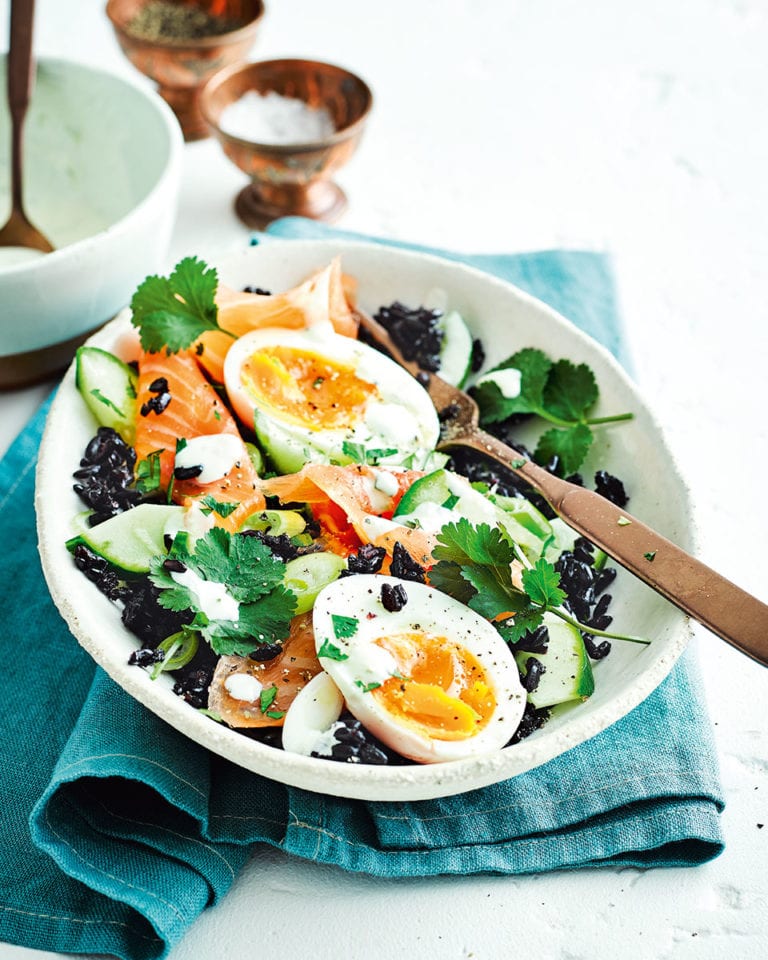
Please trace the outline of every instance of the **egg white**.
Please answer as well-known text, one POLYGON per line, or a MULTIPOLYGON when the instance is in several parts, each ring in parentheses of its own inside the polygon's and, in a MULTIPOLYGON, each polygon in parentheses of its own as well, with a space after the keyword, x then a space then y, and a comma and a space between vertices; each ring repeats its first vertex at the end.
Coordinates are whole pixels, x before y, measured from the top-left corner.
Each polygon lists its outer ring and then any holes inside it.
POLYGON ((321 671, 308 682, 298 693, 292 702, 286 714, 282 731, 282 739, 283 749, 289 752, 309 756, 313 752, 330 754, 329 747, 333 740, 332 732, 341 714, 344 702, 342 695, 329 675, 321 671))
POLYGON ((282 473, 296 472, 307 463, 350 463, 352 458, 343 449, 345 442, 362 445, 365 449, 394 449, 398 452, 381 460, 386 464, 401 464, 407 460, 416 468, 420 467, 436 444, 439 436, 439 424, 434 406, 426 391, 399 365, 378 351, 359 341, 335 333, 329 325, 319 325, 303 330, 268 328, 254 331, 237 339, 227 353, 224 370, 225 383, 229 397, 238 416, 247 426, 255 429, 260 442, 282 473), (259 350, 275 346, 284 346, 312 352, 332 362, 352 366, 358 378, 376 386, 378 395, 368 402, 363 416, 338 428, 310 429, 280 416, 279 412, 258 402, 242 384, 241 372, 244 362, 259 350))
POLYGON ((518 726, 523 713, 526 698, 513 655, 491 623, 456 600, 428 586, 378 575, 356 575, 336 581, 321 592, 314 606, 313 626, 320 663, 342 693, 348 708, 361 723, 384 743, 405 757, 426 763, 454 760, 496 751, 508 743, 518 726), (496 707, 486 725, 475 734, 463 740, 438 740, 400 722, 367 689, 396 675, 397 665, 391 654, 375 642, 378 638, 407 632, 437 634, 467 649, 481 663, 496 700, 496 707), (408 599, 402 610, 395 612, 386 611, 381 601, 381 588, 384 583, 403 585, 408 599), (334 615, 357 620, 353 637, 340 636, 333 619, 334 615), (332 649, 336 650, 333 656, 323 656, 320 651, 332 649))

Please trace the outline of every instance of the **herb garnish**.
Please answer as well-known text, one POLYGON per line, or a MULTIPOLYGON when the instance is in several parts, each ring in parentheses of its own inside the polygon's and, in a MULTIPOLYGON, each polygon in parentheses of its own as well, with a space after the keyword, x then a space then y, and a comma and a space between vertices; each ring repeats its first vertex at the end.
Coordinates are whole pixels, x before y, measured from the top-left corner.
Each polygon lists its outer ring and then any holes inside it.
POLYGON ((90 390, 90 393, 100 402, 109 408, 113 410, 116 414, 122 418, 125 418, 125 412, 119 408, 116 404, 102 393, 100 389, 95 388, 90 390))
POLYGON ((135 487, 140 493, 145 495, 157 491, 161 486, 161 464, 160 457, 164 450, 160 449, 149 453, 145 459, 139 461, 136 466, 136 480, 135 487))
POLYGON ((522 568, 521 557, 509 536, 499 528, 482 523, 474 527, 465 517, 442 527, 433 554, 437 562, 429 572, 429 584, 465 604, 490 621, 508 643, 515 644, 527 633, 540 626, 545 612, 550 612, 579 629, 600 636, 646 643, 645 639, 606 632, 581 624, 561 608, 567 594, 560 588, 560 575, 551 563, 540 557, 532 567, 522 568), (519 581, 522 589, 513 582, 513 571, 516 567, 521 572, 519 581))
POLYGON ((376 448, 366 449, 365 444, 349 441, 344 441, 342 445, 342 451, 344 455, 348 457, 355 463, 374 466, 383 458, 392 456, 398 453, 397 448, 376 448))
POLYGON ((154 275, 147 277, 137 289, 131 301, 132 324, 139 329, 142 349, 154 353, 166 350, 169 355, 189 347, 205 332, 222 329, 217 322, 218 309, 215 300, 218 279, 216 270, 193 256, 181 260, 167 278, 154 275))
MULTIPOLYGON (((506 397, 497 385, 490 381, 479 384, 472 392, 479 405, 481 424, 487 424, 502 421, 515 414, 535 414, 555 425, 540 437, 534 456, 537 463, 548 464, 555 455, 559 458, 561 475, 568 475, 577 471, 586 457, 594 438, 591 427, 598 424, 631 419, 633 415, 628 413, 608 417, 590 418, 586 415, 598 400, 599 392, 593 371, 585 364, 576 365, 568 360, 553 361, 543 351, 532 348, 524 348, 495 367, 491 372, 513 368, 521 373, 520 393, 515 397, 506 397)), ((516 462, 514 466, 518 468, 523 465, 516 462)))
POLYGON ((358 619, 341 615, 332 614, 331 619, 334 633, 337 639, 348 639, 356 634, 359 623, 358 619))
POLYGON ((271 687, 262 689, 259 700, 260 709, 262 713, 266 713, 272 705, 278 694, 278 690, 277 686, 273 684, 271 687))
POLYGON ((327 639, 325 639, 317 651, 317 656, 340 662, 349 659, 349 655, 345 653, 338 647, 332 643, 327 639))
POLYGON ((236 511, 240 504, 236 501, 230 502, 224 502, 218 501, 210 494, 202 498, 200 503, 205 506, 201 506, 201 513, 206 516, 210 515, 213 512, 222 518, 226 518, 235 511, 236 511))
POLYGON ((189 547, 189 538, 182 533, 175 538, 169 554, 204 580, 226 585, 227 591, 239 604, 237 621, 210 619, 202 608, 196 592, 186 585, 177 583, 164 567, 166 556, 152 559, 150 578, 161 591, 157 602, 168 610, 193 611, 195 615, 190 626, 198 631, 218 655, 247 655, 257 643, 277 643, 288 637, 296 600, 294 594, 282 585, 286 567, 259 538, 231 534, 220 528, 214 528, 196 541, 193 552, 189 547))

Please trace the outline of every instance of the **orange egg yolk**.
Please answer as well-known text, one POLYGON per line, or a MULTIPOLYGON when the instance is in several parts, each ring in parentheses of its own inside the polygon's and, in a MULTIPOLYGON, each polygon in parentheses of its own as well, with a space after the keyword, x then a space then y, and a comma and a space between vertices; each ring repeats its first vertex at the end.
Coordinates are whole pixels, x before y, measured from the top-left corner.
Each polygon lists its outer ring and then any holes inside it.
POLYGON ((378 393, 376 386, 358 377, 353 367, 329 359, 313 352, 292 347, 279 345, 265 348, 251 355, 243 364, 241 371, 241 383, 259 406, 269 408, 280 416, 313 430, 343 428, 361 419, 368 401, 378 393))
POLYGON ((434 740, 462 740, 473 736, 487 725, 496 707, 496 699, 483 666, 473 654, 459 644, 444 637, 425 633, 407 633, 379 638, 376 642, 395 658, 401 676, 389 678, 371 693, 395 720, 434 740))

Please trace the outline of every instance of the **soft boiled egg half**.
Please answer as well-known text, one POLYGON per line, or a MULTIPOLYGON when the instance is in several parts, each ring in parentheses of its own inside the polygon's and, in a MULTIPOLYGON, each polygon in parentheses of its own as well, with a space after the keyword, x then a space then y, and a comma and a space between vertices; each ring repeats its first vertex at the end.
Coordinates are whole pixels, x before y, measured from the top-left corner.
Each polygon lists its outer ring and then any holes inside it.
POLYGON ((323 324, 303 330, 272 328, 258 329, 237 339, 227 353, 224 370, 225 385, 233 407, 244 424, 255 429, 260 442, 280 472, 295 473, 308 462, 352 463, 350 448, 376 451, 381 463, 409 465, 419 469, 439 438, 439 425, 435 409, 426 391, 400 366, 380 352, 352 338, 335 333, 329 325, 323 324))
POLYGON ((520 722, 526 698, 513 655, 492 624, 464 605, 428 586, 378 575, 357 575, 335 581, 321 592, 314 606, 313 620, 316 648, 321 665, 337 686, 352 714, 379 740, 403 756, 424 763, 454 760, 495 751, 508 744, 520 722), (394 589, 400 596, 393 603, 391 593, 394 589))

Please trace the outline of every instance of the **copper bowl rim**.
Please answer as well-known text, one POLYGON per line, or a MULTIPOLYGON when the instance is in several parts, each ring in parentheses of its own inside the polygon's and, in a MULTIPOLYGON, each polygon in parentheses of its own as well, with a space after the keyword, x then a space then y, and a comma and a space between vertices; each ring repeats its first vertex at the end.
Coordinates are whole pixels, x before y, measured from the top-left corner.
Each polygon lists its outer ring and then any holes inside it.
POLYGON ((370 114, 373 104, 373 94, 367 83, 358 75, 348 69, 326 61, 310 60, 299 58, 278 58, 278 59, 254 61, 246 63, 237 63, 223 68, 211 76, 201 90, 199 102, 200 111, 213 134, 220 138, 248 147, 256 147, 261 151, 286 156, 328 148, 347 140, 360 130, 370 114), (243 139, 225 131, 212 119, 209 102, 215 90, 231 79, 234 75, 248 71, 255 67, 271 67, 294 66, 300 65, 329 68, 350 78, 361 86, 367 101, 362 113, 356 120, 323 139, 316 141, 307 141, 294 144, 275 144, 243 139))
POLYGON ((105 11, 115 30, 130 43, 139 46, 170 51, 196 50, 223 45, 233 44, 246 37, 255 30, 265 14, 265 5, 263 0, 258 0, 258 11, 256 15, 242 26, 234 30, 215 35, 193 39, 185 39, 151 40, 135 36, 126 30, 125 23, 116 17, 114 8, 120 0, 108 0, 105 11))

